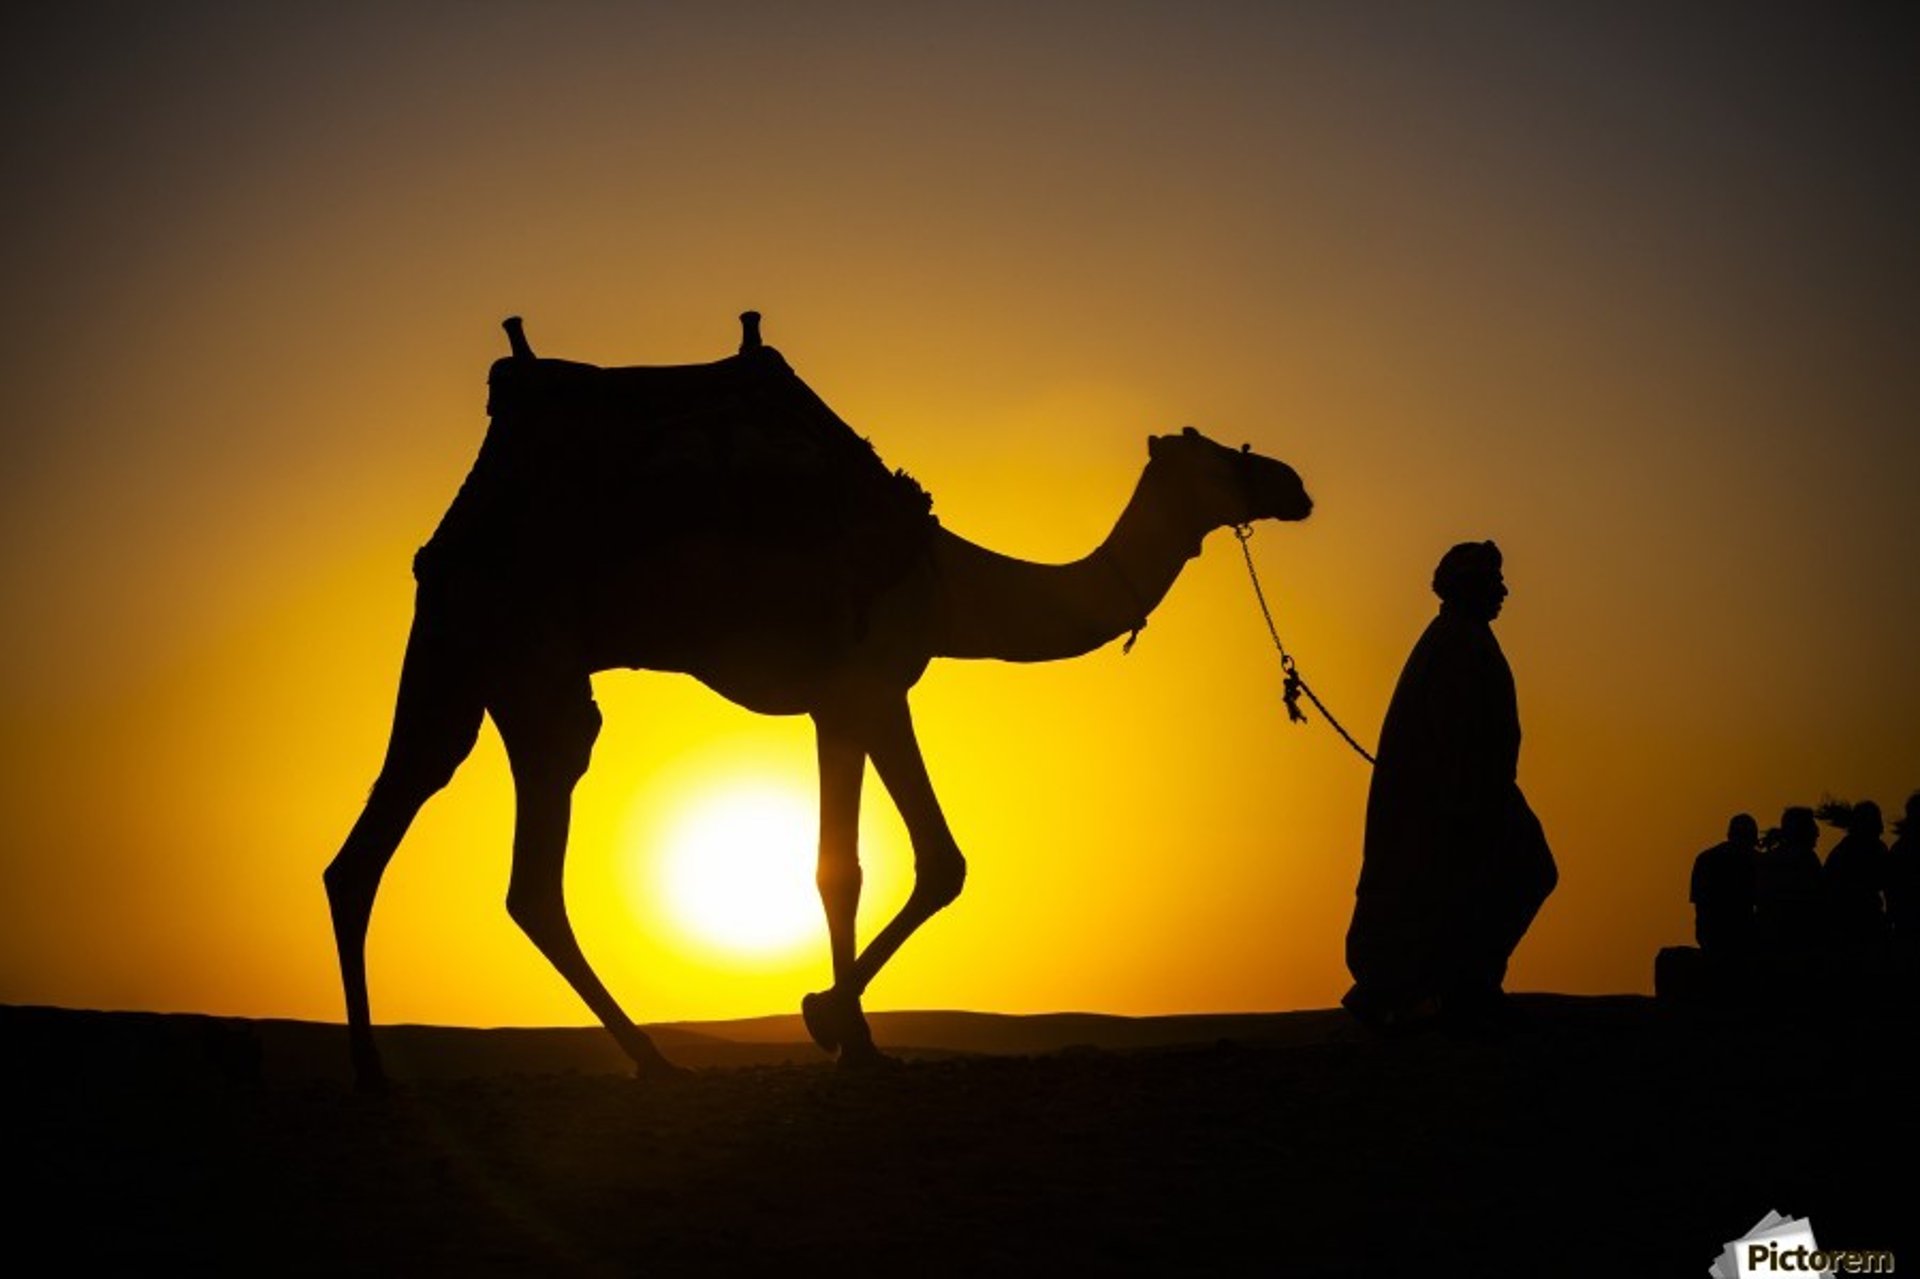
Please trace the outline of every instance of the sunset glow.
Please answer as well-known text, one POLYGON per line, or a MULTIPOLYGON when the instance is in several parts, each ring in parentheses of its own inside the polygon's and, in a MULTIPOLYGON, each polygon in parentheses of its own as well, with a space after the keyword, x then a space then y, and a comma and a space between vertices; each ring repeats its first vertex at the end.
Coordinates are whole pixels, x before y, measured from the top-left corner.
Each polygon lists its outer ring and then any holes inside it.
POLYGON ((814 882, 816 805, 790 788, 763 782, 731 783, 690 800, 673 822, 659 864, 659 887, 678 926, 695 940, 725 952, 755 957, 792 950, 807 943, 824 944, 824 924, 814 882))
MULTIPOLYGON (((1282 634, 1318 693, 1370 745, 1409 649, 1433 613, 1432 567, 1454 541, 1497 539, 1512 593, 1496 629, 1519 683, 1522 783, 1552 842, 1562 881, 1513 960, 1513 989, 1648 991, 1656 949, 1689 938, 1688 865, 1740 809, 1767 823, 1826 792, 1897 806, 1920 782, 1920 360, 1911 40, 1879 34, 1870 7, 1445 5, 213 5, 22 6, 0 51, 7 113, 0 479, 0 655, 0 1002, 339 1019, 342 993, 321 874, 357 816, 385 751, 414 594, 410 566, 476 458, 504 316, 520 314, 540 355, 610 365, 709 362, 737 349, 741 311, 836 413, 930 491, 944 526, 994 551, 1048 563, 1085 556, 1122 511, 1156 435, 1188 425, 1292 464, 1318 503, 1309 521, 1260 525, 1251 544, 1282 634)), ((1149 1013, 1330 1007, 1341 995, 1369 772, 1322 723, 1288 724, 1277 663, 1230 533, 1213 533, 1125 657, 1118 644, 1057 664, 935 661, 910 700, 929 774, 970 869, 966 888, 872 984, 868 1007, 1149 1013)), ((592 680, 604 724, 574 798, 565 892, 580 945, 621 1005, 640 1021, 785 1013, 831 977, 813 879, 815 742, 807 719, 756 717, 683 676, 608 670, 592 680)), ((454 780, 426 804, 384 875, 367 948, 376 1020, 581 1024, 592 1015, 506 914, 516 795, 492 724, 454 780)), ((864 940, 906 896, 913 855, 873 774, 863 796, 864 940)))

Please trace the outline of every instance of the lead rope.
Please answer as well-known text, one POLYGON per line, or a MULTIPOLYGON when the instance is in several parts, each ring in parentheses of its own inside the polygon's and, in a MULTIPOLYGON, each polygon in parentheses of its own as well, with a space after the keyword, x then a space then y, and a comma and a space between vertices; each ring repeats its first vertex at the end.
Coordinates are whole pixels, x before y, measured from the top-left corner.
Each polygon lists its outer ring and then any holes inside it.
POLYGON ((1278 632, 1249 548, 1254 529, 1248 524, 1233 525, 1233 533, 1239 543, 1258 605, 1273 643, 1279 654, 1285 678, 1283 698, 1291 723, 1305 723, 1308 717, 1298 706, 1299 697, 1304 694, 1349 747, 1370 765, 1375 763, 1374 757, 1362 747, 1320 700, 1298 671, 1294 658, 1287 650, 1278 632))

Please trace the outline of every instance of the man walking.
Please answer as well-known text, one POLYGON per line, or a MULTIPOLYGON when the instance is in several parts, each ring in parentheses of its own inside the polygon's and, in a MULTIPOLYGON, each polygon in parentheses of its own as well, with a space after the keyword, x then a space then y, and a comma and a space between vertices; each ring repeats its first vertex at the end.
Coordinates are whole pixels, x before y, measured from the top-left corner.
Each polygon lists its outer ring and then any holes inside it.
POLYGON ((1441 559, 1431 583, 1442 604, 1407 661, 1385 716, 1368 802, 1362 867, 1346 949, 1355 984, 1342 1003, 1367 1023, 1389 1028, 1434 1013, 1473 1025, 1499 1018, 1508 959, 1558 879, 1543 830, 1515 782, 1521 735, 1513 674, 1490 627, 1507 595, 1499 549, 1489 541, 1456 545, 1441 559))

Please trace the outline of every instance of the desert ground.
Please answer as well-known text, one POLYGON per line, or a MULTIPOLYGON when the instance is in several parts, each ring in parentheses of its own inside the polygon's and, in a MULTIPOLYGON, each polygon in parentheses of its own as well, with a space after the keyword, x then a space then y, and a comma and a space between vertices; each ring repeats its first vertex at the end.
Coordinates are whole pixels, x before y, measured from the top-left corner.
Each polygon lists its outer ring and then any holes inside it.
POLYGON ((1892 1248, 1915 1269, 1915 1040, 1910 1017, 1703 1013, 1636 997, 1519 996, 1529 1024, 1508 1035, 1374 1037, 1337 1011, 1139 1019, 1078 1015, 1015 1017, 943 1012, 874 1014, 876 1037, 901 1063, 880 1073, 839 1072, 810 1046, 795 1017, 657 1027, 661 1046, 695 1073, 665 1086, 636 1081, 598 1029, 383 1028, 394 1085, 385 1097, 356 1094, 344 1073, 344 1033, 337 1025, 1 1007, 13 1272, 69 1270, 363 1274, 1130 1273, 1696 1275, 1769 1208, 1811 1219, 1822 1247, 1892 1248))

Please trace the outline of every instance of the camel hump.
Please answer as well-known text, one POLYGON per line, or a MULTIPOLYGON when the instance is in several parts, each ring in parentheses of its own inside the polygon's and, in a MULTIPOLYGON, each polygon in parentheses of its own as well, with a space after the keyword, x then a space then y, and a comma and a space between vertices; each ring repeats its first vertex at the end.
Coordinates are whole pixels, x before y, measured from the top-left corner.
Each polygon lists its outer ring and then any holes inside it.
POLYGON ((520 324, 508 322, 513 355, 495 362, 489 376, 489 428, 475 465, 416 563, 416 573, 502 574, 545 580, 637 561, 701 538, 759 539, 787 547, 814 546, 817 560, 840 565, 858 590, 887 584, 910 564, 930 538, 932 498, 909 476, 889 469, 869 442, 840 418, 760 336, 758 312, 745 312, 740 353, 704 365, 607 367, 534 356, 520 324))

